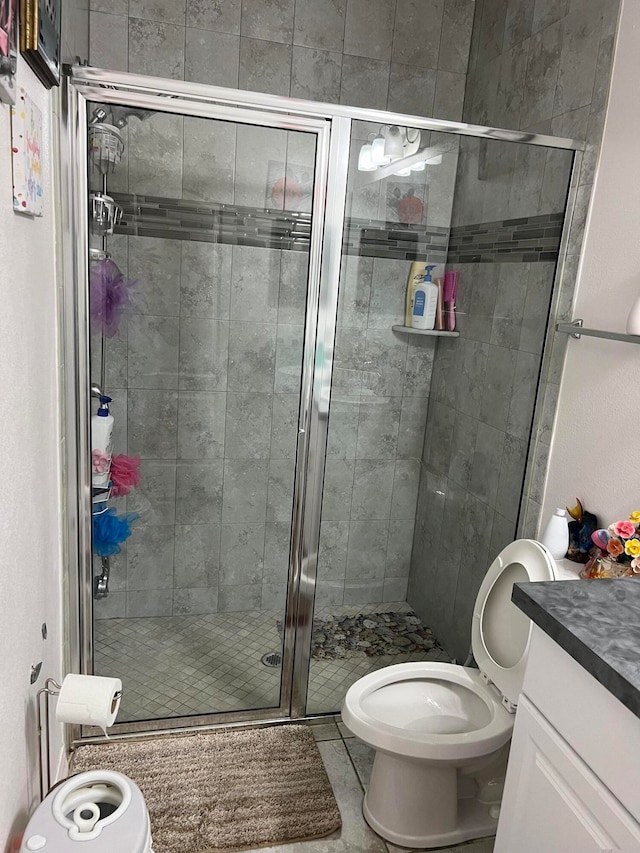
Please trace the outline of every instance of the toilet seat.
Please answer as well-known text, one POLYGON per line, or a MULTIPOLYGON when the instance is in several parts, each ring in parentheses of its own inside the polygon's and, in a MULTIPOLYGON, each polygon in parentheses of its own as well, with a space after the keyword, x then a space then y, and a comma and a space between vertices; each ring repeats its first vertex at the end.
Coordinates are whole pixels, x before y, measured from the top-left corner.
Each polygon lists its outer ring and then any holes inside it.
POLYGON ((517 582, 542 581, 553 580, 556 576, 555 562, 546 548, 534 540, 520 539, 508 544, 491 564, 483 580, 476 598, 472 619, 472 647, 474 659, 485 680, 493 684, 502 695, 503 704, 509 711, 514 712, 522 687, 532 627, 530 619, 511 602, 513 584, 517 582))
POLYGON ((513 726, 513 716, 501 705, 499 695, 484 682, 478 670, 453 664, 426 661, 387 666, 362 678, 349 689, 342 712, 343 721, 352 732, 374 748, 407 757, 439 759, 457 761, 482 756, 498 749, 509 740, 513 726), (488 722, 470 731, 453 733, 428 733, 400 725, 395 725, 381 719, 368 699, 383 688, 406 681, 424 681, 428 691, 429 682, 443 682, 462 686, 486 705, 488 722))
MULTIPOLYGON (((510 602, 514 582, 552 580, 556 575, 554 561, 547 549, 533 540, 518 540, 507 545, 489 567, 476 598, 472 620, 472 647, 478 669, 433 661, 406 663, 388 666, 361 678, 347 691, 342 712, 344 723, 352 732, 374 748, 405 757, 456 761, 485 755, 498 749, 509 740, 513 726, 513 714, 522 685, 532 623, 510 602), (490 713, 487 723, 467 731, 429 733, 414 725, 431 699, 428 694, 428 682, 450 683, 465 689, 484 702, 490 713), (424 683, 427 688, 422 695, 419 689, 408 699, 402 697, 400 689, 393 698, 392 687, 411 680, 424 683), (391 723, 383 706, 387 699, 398 707, 398 723, 391 723), (403 701, 411 704, 413 716, 411 725, 401 723, 403 701), (389 686, 388 696, 380 700, 378 713, 374 694, 389 686)), ((459 704, 464 706, 464 691, 458 696, 459 704)))

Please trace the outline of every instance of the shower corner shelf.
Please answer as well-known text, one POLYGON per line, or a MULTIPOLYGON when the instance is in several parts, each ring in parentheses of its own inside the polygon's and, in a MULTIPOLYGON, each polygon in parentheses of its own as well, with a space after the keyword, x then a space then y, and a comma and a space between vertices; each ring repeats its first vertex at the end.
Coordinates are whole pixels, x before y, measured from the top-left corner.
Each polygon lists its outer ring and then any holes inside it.
POLYGON ((640 344, 640 336, 603 330, 587 328, 583 327, 583 319, 577 319, 572 321, 566 321, 557 323, 556 330, 561 333, 567 334, 575 339, 579 339, 583 336, 594 337, 609 340, 640 344))
POLYGON ((429 336, 452 337, 458 337, 460 333, 456 331, 434 330, 436 329, 428 330, 417 329, 401 325, 393 325, 392 330, 397 332, 416 335, 429 336))

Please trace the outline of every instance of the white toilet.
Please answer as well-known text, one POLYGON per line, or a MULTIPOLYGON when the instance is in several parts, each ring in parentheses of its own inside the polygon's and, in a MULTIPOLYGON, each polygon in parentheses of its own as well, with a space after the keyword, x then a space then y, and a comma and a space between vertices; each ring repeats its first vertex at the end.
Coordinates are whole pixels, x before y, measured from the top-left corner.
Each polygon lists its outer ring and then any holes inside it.
POLYGON ((523 539, 509 544, 492 563, 477 594, 472 620, 472 650, 479 669, 438 662, 416 662, 389 666, 363 677, 347 691, 341 717, 350 731, 377 751, 363 810, 367 822, 380 836, 399 846, 431 848, 495 834, 516 704, 522 686, 531 629, 531 622, 511 601, 513 583, 577 578, 578 565, 565 561, 556 562, 546 548, 536 541, 523 539))

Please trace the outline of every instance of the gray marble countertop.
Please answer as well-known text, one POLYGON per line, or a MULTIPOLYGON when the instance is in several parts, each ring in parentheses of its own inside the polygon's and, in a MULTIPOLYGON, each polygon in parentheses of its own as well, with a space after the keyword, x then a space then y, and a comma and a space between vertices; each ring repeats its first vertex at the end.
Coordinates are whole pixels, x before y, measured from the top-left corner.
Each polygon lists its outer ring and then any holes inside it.
POLYGON ((636 715, 640 718, 640 579, 622 578, 575 581, 556 581, 516 584, 513 588, 512 601, 587 671, 636 715))

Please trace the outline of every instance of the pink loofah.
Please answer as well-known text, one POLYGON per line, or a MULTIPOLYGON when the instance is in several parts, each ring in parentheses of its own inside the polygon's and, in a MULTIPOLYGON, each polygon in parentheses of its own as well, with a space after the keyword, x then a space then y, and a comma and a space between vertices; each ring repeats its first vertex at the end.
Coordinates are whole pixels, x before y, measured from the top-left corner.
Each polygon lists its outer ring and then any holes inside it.
POLYGON ((140 474, 139 469, 141 462, 140 456, 133 457, 122 454, 118 455, 114 455, 111 463, 110 478, 112 482, 112 497, 118 497, 128 495, 133 487, 138 486, 140 479, 140 474))

